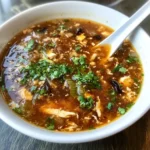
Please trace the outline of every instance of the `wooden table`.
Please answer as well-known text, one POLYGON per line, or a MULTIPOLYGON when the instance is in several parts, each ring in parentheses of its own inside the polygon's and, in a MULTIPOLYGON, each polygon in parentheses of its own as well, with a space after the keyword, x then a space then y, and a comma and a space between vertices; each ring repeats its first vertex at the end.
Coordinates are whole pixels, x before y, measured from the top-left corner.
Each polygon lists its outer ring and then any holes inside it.
MULTIPOLYGON (((0 150, 150 150, 150 110, 147 114, 143 116, 140 120, 130 127, 123 131, 115 135, 105 139, 87 143, 79 144, 58 144, 45 142, 34 139, 24 135, 16 131, 7 125, 2 121, 0 119, 0 150)), ((138 9, 138 7, 142 5, 146 0, 124 0, 124 1, 121 5, 117 5, 116 9, 128 15, 130 15, 138 9), (134 8, 132 3, 130 2, 134 3, 134 8)), ((143 28, 150 34, 150 17, 148 17, 142 24, 143 28)), ((98 0, 94 1, 98 3, 98 0)))

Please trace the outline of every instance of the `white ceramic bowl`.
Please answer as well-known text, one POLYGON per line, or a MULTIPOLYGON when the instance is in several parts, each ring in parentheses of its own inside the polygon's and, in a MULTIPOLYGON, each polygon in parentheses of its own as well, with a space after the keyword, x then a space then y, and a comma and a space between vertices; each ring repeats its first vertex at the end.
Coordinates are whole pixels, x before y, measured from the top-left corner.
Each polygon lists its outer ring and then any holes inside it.
MULTIPOLYGON (((15 129, 29 136, 42 140, 51 142, 64 143, 75 143, 86 142, 104 138, 114 134, 126 128, 132 124, 136 121, 146 113, 150 107, 149 93, 150 83, 150 60, 149 56, 150 40, 149 36, 141 29, 138 29, 135 34, 131 37, 131 41, 137 50, 141 58, 144 70, 144 81, 142 90, 138 99, 135 105, 124 115, 117 120, 103 127, 93 130, 81 132, 67 133, 51 131, 37 127, 23 120, 11 111, 0 95, 0 118, 9 125, 15 129)), ((59 18, 82 18, 92 20, 106 25, 116 29, 128 19, 128 17, 116 11, 106 7, 99 5, 91 3, 83 2, 68 1, 64 2, 58 2, 50 3, 42 5, 32 8, 17 15, 6 22, 0 27, 0 53, 3 46, 17 33, 23 29, 31 25, 42 21, 59 18)))

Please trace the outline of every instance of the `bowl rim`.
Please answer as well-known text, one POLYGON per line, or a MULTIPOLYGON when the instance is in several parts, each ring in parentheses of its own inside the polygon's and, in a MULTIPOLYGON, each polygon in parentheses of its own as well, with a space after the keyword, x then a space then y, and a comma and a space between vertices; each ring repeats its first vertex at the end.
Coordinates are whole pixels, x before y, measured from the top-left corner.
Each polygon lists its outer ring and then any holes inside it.
MULTIPOLYGON (((24 124, 28 127, 30 127, 24 130, 23 127, 20 126, 20 124, 16 124, 15 122, 2 112, 0 110, 0 118, 6 123, 18 131, 24 134, 37 139, 50 142, 59 143, 80 143, 92 141, 105 138, 109 136, 113 135, 123 130, 128 127, 134 123, 140 118, 149 110, 150 106, 150 103, 148 106, 144 108, 138 116, 134 117, 132 117, 132 120, 121 125, 117 125, 119 126, 113 131, 112 130, 102 135, 98 134, 96 134, 99 128, 94 130, 97 131, 95 132, 91 130, 86 133, 86 131, 77 132, 69 133, 64 133, 52 131, 51 132, 46 130, 49 133, 49 137, 47 136, 40 135, 40 131, 39 133, 34 133, 34 131, 36 131, 40 128, 33 125, 29 123, 30 124, 31 125, 27 125, 28 123, 25 123, 26 121, 20 121, 24 124), (35 129, 36 130, 31 130, 30 126, 34 127, 35 129), (50 137, 51 134, 52 137, 50 137), (67 137, 67 141, 66 139, 67 137)), ((110 9, 110 10, 115 12, 127 18, 128 18, 127 16, 111 8, 98 4, 90 2, 78 1, 60 1, 56 2, 52 2, 36 6, 28 9, 14 16, 5 22, 1 25, 0 24, 0 29, 1 29, 6 25, 10 23, 19 16, 20 16, 36 9, 47 6, 47 5, 60 4, 69 3, 76 4, 74 3, 83 4, 87 4, 95 6, 100 6, 106 9, 110 9)), ((140 29, 145 36, 146 36, 150 39, 147 33, 141 28, 140 29)), ((20 117, 16 116, 16 118, 18 118, 21 120, 20 117)), ((45 132, 45 129, 40 129, 43 131, 45 132)), ((103 128, 102 126, 101 128, 103 128)))

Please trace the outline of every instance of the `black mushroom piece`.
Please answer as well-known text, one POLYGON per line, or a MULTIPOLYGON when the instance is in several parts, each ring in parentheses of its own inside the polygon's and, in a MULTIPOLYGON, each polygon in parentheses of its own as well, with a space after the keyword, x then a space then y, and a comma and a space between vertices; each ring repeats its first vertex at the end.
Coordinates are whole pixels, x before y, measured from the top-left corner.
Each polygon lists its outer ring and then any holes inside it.
POLYGON ((115 91, 119 94, 123 93, 122 92, 122 90, 118 82, 114 80, 111 80, 110 82, 115 91))
POLYGON ((50 93, 51 91, 50 82, 48 78, 46 78, 44 85, 46 91, 50 93))
POLYGON ((79 35, 83 33, 83 29, 79 27, 79 28, 76 29, 76 35, 79 35))
POLYGON ((48 29, 47 27, 40 27, 42 28, 38 28, 37 31, 37 32, 41 33, 45 33, 48 29))
POLYGON ((95 35, 94 34, 93 39, 98 40, 102 40, 104 38, 100 35, 95 35))

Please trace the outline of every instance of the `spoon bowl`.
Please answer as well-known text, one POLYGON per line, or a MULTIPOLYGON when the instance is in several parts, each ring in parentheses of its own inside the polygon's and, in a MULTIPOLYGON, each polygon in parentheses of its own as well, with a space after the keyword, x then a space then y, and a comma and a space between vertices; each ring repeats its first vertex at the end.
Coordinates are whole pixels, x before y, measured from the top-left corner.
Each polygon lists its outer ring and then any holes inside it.
POLYGON ((130 17, 128 21, 124 24, 117 30, 111 35, 107 38, 97 45, 96 44, 96 48, 98 46, 106 45, 110 45, 110 52, 108 57, 109 57, 113 54, 115 53, 115 52, 118 48, 123 42, 128 35, 145 19, 150 13, 150 0, 142 6, 137 12, 130 17))

